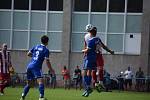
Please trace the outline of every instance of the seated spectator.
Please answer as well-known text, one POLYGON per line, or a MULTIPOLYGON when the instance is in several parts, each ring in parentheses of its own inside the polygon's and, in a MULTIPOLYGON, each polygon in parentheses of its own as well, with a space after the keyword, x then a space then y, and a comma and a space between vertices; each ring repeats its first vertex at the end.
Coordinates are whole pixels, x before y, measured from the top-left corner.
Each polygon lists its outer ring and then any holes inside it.
POLYGON ((75 83, 75 87, 77 90, 78 86, 78 84, 81 91, 82 86, 82 80, 81 69, 80 71, 79 66, 76 66, 76 69, 74 70, 73 79, 75 83))
POLYGON ((104 83, 103 81, 105 88, 106 92, 110 92, 109 91, 111 88, 111 82, 110 75, 105 69, 104 72, 104 83))
POLYGON ((65 65, 62 71, 62 73, 64 84, 64 88, 66 89, 70 89, 70 75, 69 71, 66 67, 65 65))
POLYGON ((144 91, 144 83, 145 85, 144 73, 141 69, 141 67, 139 67, 139 69, 136 73, 136 87, 137 91, 144 91))

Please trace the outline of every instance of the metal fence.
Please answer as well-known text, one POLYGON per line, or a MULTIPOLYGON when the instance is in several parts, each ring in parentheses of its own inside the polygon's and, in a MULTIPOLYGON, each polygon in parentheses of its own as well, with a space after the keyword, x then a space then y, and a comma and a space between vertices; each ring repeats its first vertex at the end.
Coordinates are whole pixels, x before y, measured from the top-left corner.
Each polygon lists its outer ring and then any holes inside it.
MULTIPOLYGON (((113 89, 117 90, 121 91, 121 90, 140 91, 150 91, 150 76, 148 76, 144 78, 137 78, 133 77, 132 80, 132 86, 130 87, 128 86, 126 90, 125 85, 125 81, 123 77, 110 77, 109 82, 109 84, 105 83, 107 82, 105 81, 104 84, 107 88, 107 85, 109 90, 115 90, 113 89)), ((11 84, 9 84, 13 87, 24 86, 26 83, 26 75, 27 77, 26 73, 17 73, 13 76, 12 76, 11 80, 11 84)), ((63 76, 60 74, 56 74, 56 87, 63 87, 64 83, 63 82, 63 76)), ((48 74, 44 74, 44 83, 46 87, 50 87, 50 78, 51 78, 48 74)), ((75 86, 73 85, 75 85, 74 81, 72 77, 74 75, 71 75, 70 81, 70 85, 73 89, 75 86)), ((37 86, 37 84, 35 80, 33 83, 33 86, 37 86)), ((105 80, 105 77, 104 79, 105 80)))

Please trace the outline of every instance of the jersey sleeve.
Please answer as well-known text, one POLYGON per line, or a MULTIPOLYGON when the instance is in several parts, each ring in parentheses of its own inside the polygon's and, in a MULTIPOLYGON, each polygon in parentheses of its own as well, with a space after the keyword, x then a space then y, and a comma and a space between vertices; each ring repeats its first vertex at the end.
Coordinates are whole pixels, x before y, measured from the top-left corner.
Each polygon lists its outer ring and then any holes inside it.
POLYGON ((32 53, 34 52, 34 48, 36 47, 33 47, 28 51, 32 53))

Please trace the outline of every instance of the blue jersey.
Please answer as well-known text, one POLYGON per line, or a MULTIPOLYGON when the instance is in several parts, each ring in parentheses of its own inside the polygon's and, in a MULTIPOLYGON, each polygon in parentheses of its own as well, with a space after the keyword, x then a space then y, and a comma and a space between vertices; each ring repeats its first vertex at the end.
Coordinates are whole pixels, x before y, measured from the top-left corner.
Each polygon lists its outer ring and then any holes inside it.
POLYGON ((96 54, 97 50, 97 47, 99 47, 99 45, 101 42, 100 38, 96 37, 93 37, 89 39, 88 44, 88 46, 87 44, 89 51, 88 49, 87 58, 88 60, 92 60, 96 61, 96 56, 97 52, 96 54))
POLYGON ((46 48, 47 47, 42 44, 41 44, 39 45, 38 45, 32 48, 30 51, 32 54, 32 58, 28 66, 28 68, 32 68, 36 70, 41 70, 42 69, 42 65, 45 58, 49 58, 49 50, 46 48))
POLYGON ((92 37, 88 40, 87 49, 88 47, 88 51, 85 57, 84 58, 84 62, 83 69, 94 69, 92 70, 96 69, 96 54, 97 56, 96 49, 97 45, 99 45, 100 40, 101 39, 96 37, 92 37))

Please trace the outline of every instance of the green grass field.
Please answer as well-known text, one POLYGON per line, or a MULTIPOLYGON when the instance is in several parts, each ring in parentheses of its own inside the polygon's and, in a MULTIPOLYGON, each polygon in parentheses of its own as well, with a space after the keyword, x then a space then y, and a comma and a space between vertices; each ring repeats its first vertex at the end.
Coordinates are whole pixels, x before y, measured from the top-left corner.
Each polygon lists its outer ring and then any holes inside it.
MULTIPOLYGON (((82 97, 81 95, 83 91, 73 89, 69 90, 59 89, 46 89, 45 93, 45 97, 49 100, 150 100, 150 93, 138 92, 121 92, 117 91, 109 92, 104 92, 98 93, 95 91, 88 97, 82 97)), ((23 89, 24 88, 8 88, 6 89, 5 90, 5 95, 1 96, 0 95, 0 100, 19 100, 21 95, 21 93, 23 89)), ((38 98, 39 94, 38 89, 32 88, 29 93, 27 97, 26 96, 26 100, 38 100, 38 98)))

